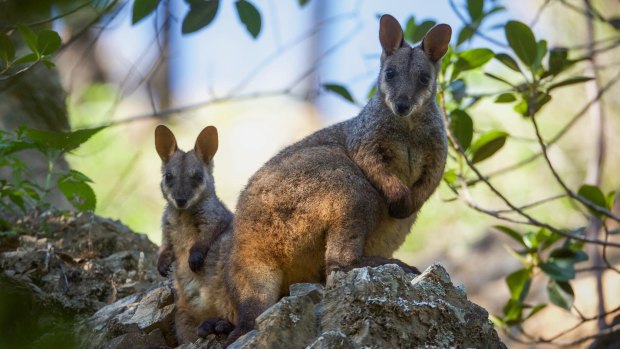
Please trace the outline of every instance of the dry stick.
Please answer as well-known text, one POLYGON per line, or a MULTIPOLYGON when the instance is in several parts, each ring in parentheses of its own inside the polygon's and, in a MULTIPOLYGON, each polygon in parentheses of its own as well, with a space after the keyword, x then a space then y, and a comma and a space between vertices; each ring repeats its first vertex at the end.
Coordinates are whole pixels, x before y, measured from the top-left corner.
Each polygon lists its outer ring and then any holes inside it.
MULTIPOLYGON (((464 150, 455 138, 449 127, 446 127, 446 132, 452 147, 460 153, 470 169, 472 169, 481 181, 486 184, 489 189, 509 207, 527 220, 527 224, 545 228, 557 234, 574 239, 574 240, 586 242, 599 245, 606 245, 618 248, 620 248, 620 243, 606 242, 600 240, 583 237, 566 232, 538 220, 517 207, 504 196, 495 186, 490 183, 488 179, 483 176, 478 169, 467 156, 464 150)), ((440 90, 440 97, 442 112, 445 124, 449 125, 446 114, 444 90, 440 90)))
MULTIPOLYGON (((603 269, 610 269, 620 274, 620 269, 617 268, 610 263, 607 257, 606 246, 607 245, 603 245, 603 247, 602 258, 607 267, 603 269)), ((605 234, 605 242, 607 242, 609 238, 610 233, 608 228, 606 224, 602 224, 603 229, 605 234)))
POLYGON ((474 35, 475 34, 487 41, 496 45, 504 48, 508 48, 508 45, 493 38, 483 33, 477 28, 467 21, 467 19, 461 14, 453 0, 449 0, 449 4, 454 12, 459 18, 463 23, 464 25, 474 31, 474 35))
MULTIPOLYGON (((558 194, 553 196, 541 199, 525 205, 519 207, 520 210, 524 210, 553 201, 568 196, 565 194, 558 194)), ((507 213, 514 212, 513 210, 509 209, 506 209, 502 210, 497 210, 494 212, 501 213, 507 213)))
MULTIPOLYGON (((605 134, 604 130, 605 116, 601 100, 598 100, 590 110, 593 121, 594 129, 597 139, 594 149, 594 154, 588 166, 586 178, 586 182, 598 186, 601 184, 601 174, 606 151, 605 134)), ((597 56, 594 45, 595 35, 592 15, 591 14, 595 12, 589 0, 583 0, 585 8, 589 10, 587 15, 585 16, 587 32, 587 53, 590 57, 587 68, 595 79, 591 83, 586 83, 586 91, 588 95, 596 94, 600 87, 600 79, 595 67, 596 66, 597 56)), ((605 299, 603 283, 603 271, 598 269, 595 273, 597 301, 599 315, 605 313, 605 299)), ((589 222, 586 234, 594 238, 598 238, 603 222, 595 215, 590 215, 589 222)), ((596 267, 602 266, 603 262, 598 246, 590 246, 590 250, 592 255, 592 266, 596 267)), ((604 318, 600 318, 597 322, 599 332, 607 327, 607 325, 604 318)), ((602 249, 606 250, 605 245, 602 249)))
POLYGON ((533 28, 538 22, 543 12, 549 4, 550 4, 551 0, 545 0, 539 7, 534 17, 530 23, 530 27, 533 28))
MULTIPOLYGON (((521 329, 523 335, 532 340, 530 341, 524 341, 516 337, 512 337, 512 335, 504 331, 510 338, 523 344, 529 344, 529 345, 542 343, 547 344, 553 344, 555 340, 575 330, 583 325, 588 322, 600 319, 601 317, 605 317, 620 311, 620 306, 605 313, 596 315, 591 317, 586 317, 581 315, 580 321, 576 324, 568 328, 563 330, 552 336, 547 338, 540 337, 536 338, 528 334, 521 329)), ((610 333, 609 331, 602 335, 600 333, 590 336, 582 337, 578 339, 574 340, 574 342, 580 341, 577 344, 587 340, 596 338, 610 333)), ((560 345, 567 345, 565 344, 557 344, 560 345)))
POLYGON ((534 127, 535 133, 540 145, 542 149, 542 154, 553 176, 558 183, 570 197, 578 201, 597 213, 604 215, 616 221, 620 222, 620 217, 606 209, 600 206, 595 204, 588 200, 584 198, 570 189, 559 175, 557 171, 551 162, 547 151, 547 147, 541 135, 535 115, 532 115, 530 118, 534 127))
MULTIPOLYGON (((620 81, 620 72, 619 72, 601 88, 599 90, 595 98, 591 100, 582 107, 560 131, 547 142, 548 146, 555 144, 558 141, 574 126, 579 119, 585 115, 591 106, 595 103, 619 81, 620 81)), ((539 152, 514 164, 489 173, 485 178, 489 179, 493 177, 511 172, 520 168, 532 162, 542 156, 542 152, 539 152)), ((481 179, 474 179, 467 182, 470 186, 475 184, 481 181, 481 179)))

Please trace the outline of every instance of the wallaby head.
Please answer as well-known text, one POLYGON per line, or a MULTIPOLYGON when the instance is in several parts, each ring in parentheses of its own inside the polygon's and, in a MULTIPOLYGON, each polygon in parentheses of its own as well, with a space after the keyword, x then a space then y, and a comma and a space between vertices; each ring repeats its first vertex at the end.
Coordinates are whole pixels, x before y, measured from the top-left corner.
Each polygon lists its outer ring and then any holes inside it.
POLYGON ((383 15, 380 20, 380 41, 383 51, 381 57, 381 69, 378 81, 378 92, 389 109, 398 116, 410 116, 429 101, 434 101, 436 88, 437 73, 440 67, 440 60, 447 51, 451 35, 451 27, 446 24, 439 24, 428 31, 420 45, 412 48, 404 41, 402 28, 396 19, 389 15, 383 15))
POLYGON ((176 140, 172 132, 165 125, 159 125, 155 130, 155 144, 157 152, 162 161, 162 176, 161 189, 165 199, 174 207, 181 210, 191 208, 199 201, 211 195, 215 195, 214 184, 212 173, 213 164, 212 160, 218 148, 218 136, 216 127, 210 126, 203 129, 197 138, 194 149, 188 152, 178 149, 176 140))

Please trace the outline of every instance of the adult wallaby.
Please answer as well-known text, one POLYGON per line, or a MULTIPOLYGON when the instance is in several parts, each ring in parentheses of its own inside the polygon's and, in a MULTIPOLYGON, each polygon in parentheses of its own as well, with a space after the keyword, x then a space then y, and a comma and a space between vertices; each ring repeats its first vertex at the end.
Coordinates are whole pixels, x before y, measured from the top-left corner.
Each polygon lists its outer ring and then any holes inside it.
POLYGON ((212 126, 204 128, 197 138, 194 150, 187 152, 178 149, 176 140, 172 132, 166 126, 158 125, 155 131, 155 143, 157 152, 162 161, 162 176, 161 189, 167 203, 163 216, 163 240, 157 266, 161 276, 168 276, 174 263, 175 288, 177 292, 175 326, 179 344, 187 343, 211 333, 229 333, 233 327, 232 323, 236 322, 236 311, 226 290, 223 274, 225 258, 229 252, 232 235, 232 214, 220 201, 216 196, 212 172, 213 168, 213 158, 218 148, 218 137, 216 128, 212 126))
MULTIPOLYGON (((391 258, 392 254, 403 242, 416 218, 416 213, 433 192, 442 178, 447 152, 445 127, 436 103, 436 81, 441 59, 447 50, 452 30, 447 24, 437 25, 426 34, 421 45, 413 48, 404 43, 402 29, 394 17, 385 14, 380 20, 381 66, 376 93, 357 117, 321 130, 286 148, 265 164, 251 179, 239 198, 234 226, 232 251, 227 264, 227 284, 238 308, 239 320, 229 342, 253 328, 256 317, 287 293, 290 284, 301 282, 321 282, 331 271, 359 266, 399 262, 391 258)), ((418 271, 400 262, 407 271, 418 271)))

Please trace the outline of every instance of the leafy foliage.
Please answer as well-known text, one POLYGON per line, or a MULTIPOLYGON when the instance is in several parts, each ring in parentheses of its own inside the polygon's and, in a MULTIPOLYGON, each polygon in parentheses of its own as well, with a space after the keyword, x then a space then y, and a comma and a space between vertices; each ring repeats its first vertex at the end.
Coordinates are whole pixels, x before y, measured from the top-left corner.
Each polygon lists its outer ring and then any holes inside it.
POLYGON ((76 209, 82 211, 94 211, 96 204, 96 195, 88 183, 93 183, 88 177, 78 171, 72 170, 67 172, 55 170, 57 161, 62 154, 73 151, 95 134, 103 129, 103 127, 88 129, 77 130, 73 132, 57 132, 37 130, 25 127, 21 127, 15 132, 0 131, 0 168, 9 168, 13 177, 9 180, 0 180, 0 205, 9 211, 26 213, 30 210, 43 208, 47 207, 46 197, 53 188, 51 181, 53 177, 57 177, 55 185, 76 209), (16 155, 23 150, 34 150, 44 155, 48 163, 48 170, 46 183, 41 185, 33 181, 24 164, 16 155))

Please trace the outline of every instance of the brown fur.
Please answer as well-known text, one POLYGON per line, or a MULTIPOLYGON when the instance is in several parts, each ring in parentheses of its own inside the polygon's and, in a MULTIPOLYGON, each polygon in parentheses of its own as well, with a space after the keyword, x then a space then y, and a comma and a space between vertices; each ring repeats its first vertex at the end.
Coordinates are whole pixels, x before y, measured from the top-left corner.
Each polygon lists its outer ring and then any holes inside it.
MULTIPOLYGON (((446 25, 437 26, 429 32, 422 46, 412 48, 404 43, 400 26, 393 17, 384 15, 381 19, 380 38, 383 49, 377 92, 357 117, 321 130, 282 151, 264 165, 251 179, 238 200, 231 255, 227 265, 227 283, 236 303, 240 318, 228 341, 232 341, 253 327, 255 318, 287 292, 290 284, 300 282, 320 282, 330 271, 364 265, 376 265, 395 262, 390 256, 401 245, 414 222, 418 211, 434 190, 442 177, 447 151, 445 128, 435 101, 436 79, 442 47, 447 47, 446 25)), ((397 262, 409 271, 418 271, 403 263, 397 262)))
MULTIPOLYGON (((198 137, 194 150, 186 153, 178 149, 173 133, 161 124, 155 131, 156 149, 162 160, 162 191, 168 203, 163 216, 163 240, 158 261, 158 269, 163 276, 167 276, 173 263, 175 287, 177 292, 175 325, 179 344, 186 343, 208 334, 218 332, 212 323, 236 322, 236 312, 225 287, 223 275, 225 257, 229 254, 232 235, 232 213, 220 202, 215 194, 214 183, 212 175, 212 159, 217 149, 217 130, 213 127, 206 127, 198 137)), ((218 329, 226 328, 229 332, 231 326, 227 327, 221 325, 218 329)))

